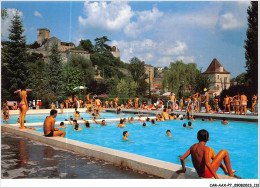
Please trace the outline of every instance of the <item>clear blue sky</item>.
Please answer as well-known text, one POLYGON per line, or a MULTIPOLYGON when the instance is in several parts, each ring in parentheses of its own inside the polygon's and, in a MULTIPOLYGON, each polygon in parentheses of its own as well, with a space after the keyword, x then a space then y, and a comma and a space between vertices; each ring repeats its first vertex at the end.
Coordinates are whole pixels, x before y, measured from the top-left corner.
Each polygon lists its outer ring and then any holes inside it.
POLYGON ((72 41, 77 45, 81 39, 91 39, 93 42, 96 37, 107 36, 111 41, 110 45, 117 45, 120 50, 122 60, 128 62, 132 57, 136 56, 147 63, 156 66, 169 66, 170 62, 178 60, 182 60, 186 63, 193 62, 197 63, 198 67, 205 71, 213 58, 217 58, 224 68, 230 72, 232 78, 245 71, 244 42, 246 38, 247 20, 247 7, 251 4, 248 2, 180 2, 176 1, 170 2, 157 1, 147 2, 82 2, 78 1, 74 2, 44 2, 16 1, 14 2, 2 2, 2 8, 8 8, 9 17, 2 21, 1 33, 2 40, 6 40, 8 36, 8 28, 15 9, 19 10, 24 24, 27 43, 32 43, 37 40, 37 28, 46 28, 50 29, 51 35, 56 37, 65 42, 72 41))

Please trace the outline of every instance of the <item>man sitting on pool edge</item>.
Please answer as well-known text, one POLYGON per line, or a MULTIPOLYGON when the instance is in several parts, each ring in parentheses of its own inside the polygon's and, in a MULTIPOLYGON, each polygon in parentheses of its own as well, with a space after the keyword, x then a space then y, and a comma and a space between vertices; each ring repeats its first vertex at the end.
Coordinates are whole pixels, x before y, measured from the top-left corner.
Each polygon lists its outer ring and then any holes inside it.
POLYGON ((184 173, 186 172, 185 163, 185 159, 191 154, 193 165, 197 172, 200 177, 209 178, 213 178, 218 179, 216 172, 217 171, 219 167, 221 167, 225 174, 230 176, 240 178, 233 173, 236 172, 232 170, 231 165, 230 159, 227 150, 222 150, 216 155, 213 149, 207 146, 205 146, 207 142, 209 139, 209 132, 203 129, 197 133, 197 138, 199 141, 199 143, 192 145, 190 148, 181 158, 182 168, 184 169, 176 171, 176 173, 184 173), (225 166, 221 163, 223 159, 226 166, 225 166), (211 160, 213 160, 212 162, 211 164, 211 160))
POLYGON ((66 134, 66 132, 58 129, 57 127, 56 129, 54 128, 55 124, 55 119, 57 115, 57 110, 51 110, 50 112, 50 116, 46 117, 46 118, 43 125, 44 133, 45 136, 48 137, 59 136, 64 137, 66 134))

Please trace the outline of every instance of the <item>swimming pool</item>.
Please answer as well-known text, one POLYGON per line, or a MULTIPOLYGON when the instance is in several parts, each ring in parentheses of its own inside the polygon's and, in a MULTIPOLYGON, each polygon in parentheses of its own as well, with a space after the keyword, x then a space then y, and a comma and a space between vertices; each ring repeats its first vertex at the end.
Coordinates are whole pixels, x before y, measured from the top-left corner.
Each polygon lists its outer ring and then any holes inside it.
MULTIPOLYGON (((27 114, 25 117, 26 124, 27 123, 41 123, 45 121, 46 116, 49 116, 49 113, 44 113, 46 114, 27 114)), ((100 119, 109 119, 120 118, 120 115, 125 118, 129 115, 124 113, 118 114, 110 112, 103 112, 101 113, 100 114, 100 119)), ((66 119, 68 119, 69 121, 70 116, 74 117, 73 113, 72 112, 66 113, 65 109, 63 114, 58 114, 56 118, 56 121, 63 121, 66 119)), ((13 124, 17 123, 19 116, 20 115, 11 115, 9 120, 8 123, 8 124, 13 124)), ((81 115, 80 119, 83 118, 87 120, 91 120, 92 118, 92 117, 89 113, 83 112, 81 112, 80 115, 81 115)), ((3 117, 2 119, 1 117, 2 123, 7 123, 3 121, 3 117)), ((129 116, 134 116, 133 114, 129 116)))
MULTIPOLYGON (((132 153, 173 163, 180 164, 180 158, 189 148, 192 144, 197 143, 197 132, 201 129, 205 129, 209 131, 210 139, 206 146, 212 147, 217 154, 222 149, 227 149, 230 155, 232 168, 236 170, 236 174, 244 179, 253 179, 258 178, 258 127, 257 123, 251 123, 230 121, 230 125, 224 125, 219 121, 210 122, 208 121, 203 122, 199 120, 192 122, 194 129, 182 128, 182 124, 189 121, 174 120, 174 121, 157 122, 158 125, 151 125, 148 121, 147 127, 143 127, 139 121, 132 124, 126 124, 126 128, 117 128, 117 123, 109 123, 108 126, 101 126, 96 124, 92 124, 93 129, 88 129, 83 125, 79 125, 84 129, 81 131, 73 131, 73 127, 69 125, 66 130, 66 137, 74 140, 102 146, 109 148, 120 150, 132 153), (128 138, 134 142, 128 142, 122 141, 122 134, 126 129, 130 134, 128 138), (167 129, 171 130, 173 138, 169 138, 165 135, 167 129)), ((190 155, 186 160, 186 166, 193 167, 190 155)), ((38 128, 36 131, 42 132, 43 128, 38 128)), ((220 168, 217 173, 224 174, 220 168)))

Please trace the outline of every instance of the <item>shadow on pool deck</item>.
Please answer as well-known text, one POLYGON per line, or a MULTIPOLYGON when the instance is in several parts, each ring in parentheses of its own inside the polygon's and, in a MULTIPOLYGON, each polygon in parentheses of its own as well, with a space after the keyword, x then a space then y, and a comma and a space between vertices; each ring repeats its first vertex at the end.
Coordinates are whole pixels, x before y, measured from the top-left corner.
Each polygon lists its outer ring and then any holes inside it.
POLYGON ((123 169, 110 163, 103 161, 91 158, 78 154, 34 141, 5 132, 1 132, 1 166, 2 170, 1 175, 1 179, 24 178, 36 178, 41 179, 45 178, 68 179, 146 179, 148 178, 153 179, 158 177, 146 174, 142 174, 139 172, 128 169, 123 169))

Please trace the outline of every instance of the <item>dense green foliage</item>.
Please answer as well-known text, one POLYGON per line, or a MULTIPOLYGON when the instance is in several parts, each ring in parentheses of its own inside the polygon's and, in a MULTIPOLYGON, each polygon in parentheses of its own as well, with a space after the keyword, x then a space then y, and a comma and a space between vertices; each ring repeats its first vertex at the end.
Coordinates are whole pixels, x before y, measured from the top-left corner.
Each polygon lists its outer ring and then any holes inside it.
POLYGON ((190 92, 188 93, 193 93, 197 91, 201 93, 203 92, 203 88, 208 88, 208 87, 210 83, 208 78, 202 74, 200 70, 198 70, 197 65, 194 63, 190 63, 186 64, 181 61, 171 62, 168 70, 168 68, 164 68, 164 78, 162 86, 165 91, 167 90, 172 91, 177 94, 180 94, 182 88, 190 88, 190 92))
POLYGON ((85 85, 89 85, 94 78, 94 69, 92 65, 92 62, 84 57, 80 55, 76 54, 71 54, 68 60, 68 61, 64 67, 66 68, 70 67, 74 69, 77 69, 81 74, 82 79, 82 83, 85 87, 85 85))
POLYGON ((144 80, 148 78, 148 76, 145 72, 145 68, 143 63, 136 57, 134 57, 130 60, 130 64, 128 68, 128 69, 134 81, 135 82, 139 85, 138 86, 136 90, 136 94, 139 96, 143 96, 146 95, 146 92, 148 88, 148 83, 144 80))
POLYGON ((46 94, 46 99, 49 103, 53 101, 60 101, 64 100, 64 81, 63 68, 62 61, 59 49, 58 48, 58 44, 56 43, 55 42, 52 46, 50 55, 48 58, 48 62, 44 74, 45 72, 46 77, 45 78, 46 84, 48 89, 43 92, 46 94))
POLYGON ((131 79, 125 80, 121 79, 117 86, 117 91, 118 95, 123 96, 134 97, 136 94, 136 90, 138 86, 138 84, 132 80, 131 79))
POLYGON ((1 62, 2 74, 1 78, 2 83, 1 87, 2 101, 6 100, 11 98, 15 100, 19 100, 18 94, 13 94, 13 92, 24 87, 28 87, 28 80, 27 63, 26 65, 28 53, 27 55, 25 35, 24 37, 23 33, 24 32, 23 25, 17 11, 12 21, 11 20, 12 24, 9 30, 10 31, 9 38, 10 41, 6 42, 2 50, 1 62))
POLYGON ((104 36, 100 38, 96 38, 95 41, 96 43, 94 47, 94 51, 95 51, 102 54, 107 51, 110 51, 111 49, 111 47, 105 43, 108 43, 106 42, 112 41, 108 39, 107 36, 104 36))
POLYGON ((94 46, 91 41, 92 40, 86 39, 88 40, 80 40, 80 41, 79 45, 74 49, 80 50, 84 50, 89 52, 90 53, 94 53, 94 46))
POLYGON ((258 89, 258 1, 252 1, 250 6, 247 11, 248 15, 248 23, 247 36, 247 40, 245 40, 245 50, 246 64, 247 72, 246 77, 248 80, 250 89, 257 93, 258 89))

